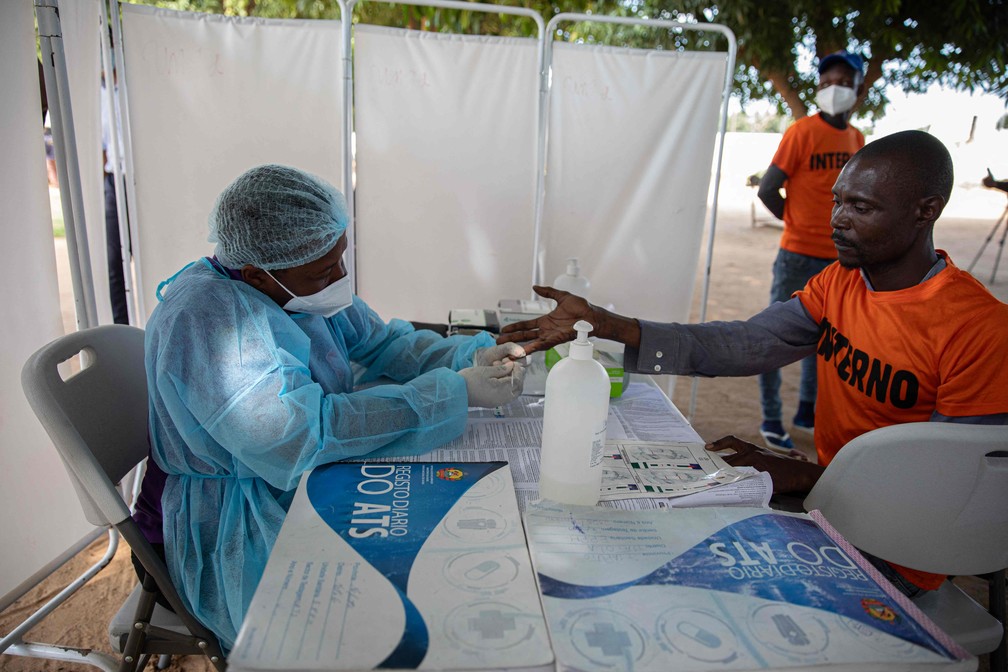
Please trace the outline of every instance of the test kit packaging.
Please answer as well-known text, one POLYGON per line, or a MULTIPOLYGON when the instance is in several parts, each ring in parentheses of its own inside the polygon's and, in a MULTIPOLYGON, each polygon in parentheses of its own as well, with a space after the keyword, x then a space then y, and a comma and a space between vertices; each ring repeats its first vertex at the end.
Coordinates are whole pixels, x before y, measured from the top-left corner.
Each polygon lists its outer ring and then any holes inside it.
MULTIPOLYGON (((624 346, 620 343, 604 339, 591 339, 593 346, 593 357, 601 364, 609 376, 611 385, 610 398, 619 398, 629 383, 629 373, 625 370, 623 360, 624 346)), ((558 362, 569 355, 570 343, 563 343, 547 350, 545 356, 546 368, 550 369, 558 362)))
POLYGON ((483 309, 466 309, 458 308, 449 311, 448 334, 474 335, 482 331, 498 334, 500 330, 500 325, 496 311, 483 309))
POLYGON ((511 324, 539 317, 550 312, 557 305, 552 300, 542 299, 527 300, 523 299, 503 299, 498 302, 498 310, 501 327, 511 324))
POLYGON ((553 659, 518 510, 511 473, 506 462, 477 463, 337 463, 319 467, 302 478, 228 661, 232 671, 401 670, 553 670, 553 659))

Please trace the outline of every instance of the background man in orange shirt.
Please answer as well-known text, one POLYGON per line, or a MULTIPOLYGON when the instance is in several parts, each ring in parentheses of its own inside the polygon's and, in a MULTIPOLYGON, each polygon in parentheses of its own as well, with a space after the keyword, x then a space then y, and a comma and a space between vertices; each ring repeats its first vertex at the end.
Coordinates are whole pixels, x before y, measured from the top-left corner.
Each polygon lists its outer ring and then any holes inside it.
MULTIPOLYGON (((821 112, 797 120, 785 133, 772 161, 760 182, 759 197, 773 214, 784 221, 784 230, 773 269, 770 303, 785 301, 837 258, 830 234, 831 189, 845 164, 865 143, 863 134, 847 124, 855 105, 864 88, 863 61, 859 55, 841 51, 826 56, 819 64, 819 83, 816 100, 821 112), (781 187, 786 187, 786 199, 781 193, 781 187)), ((760 431, 767 446, 785 451, 793 449, 793 443, 782 422, 782 406, 780 396, 781 374, 775 369, 759 375, 763 420, 760 431)), ((796 429, 813 432, 817 386, 815 357, 811 356, 802 361, 799 404, 793 423, 796 429)))

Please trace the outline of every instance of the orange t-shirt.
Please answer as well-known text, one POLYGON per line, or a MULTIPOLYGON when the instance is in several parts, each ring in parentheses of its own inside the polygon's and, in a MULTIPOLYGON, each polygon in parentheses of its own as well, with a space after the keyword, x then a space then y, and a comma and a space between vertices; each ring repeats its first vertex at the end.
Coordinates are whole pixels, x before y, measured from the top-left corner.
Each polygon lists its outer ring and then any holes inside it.
MULTIPOLYGON (((815 440, 820 465, 828 465, 834 455, 850 440, 873 429, 896 424, 929 421, 935 411, 946 416, 975 416, 1008 413, 1008 348, 1004 347, 1008 326, 1008 305, 997 300, 973 277, 954 266, 944 251, 947 267, 921 284, 900 291, 870 292, 859 270, 832 264, 795 294, 820 328, 817 356, 818 395, 815 440)), ((914 584, 929 589, 937 588, 945 577, 896 566, 914 584)))
POLYGON ((787 174, 784 216, 784 231, 781 238, 780 247, 791 252, 824 259, 835 259, 837 254, 831 238, 830 218, 833 204, 832 189, 840 171, 854 153, 864 146, 865 142, 861 132, 849 125, 842 131, 828 124, 818 113, 798 120, 786 130, 771 163, 787 174))

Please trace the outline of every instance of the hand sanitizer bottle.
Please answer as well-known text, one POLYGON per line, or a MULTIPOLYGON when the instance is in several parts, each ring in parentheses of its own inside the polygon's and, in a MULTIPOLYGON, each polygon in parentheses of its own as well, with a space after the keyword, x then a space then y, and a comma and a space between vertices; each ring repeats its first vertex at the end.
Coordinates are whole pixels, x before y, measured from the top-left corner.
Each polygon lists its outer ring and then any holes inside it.
POLYGON ((577 258, 569 258, 567 261, 566 272, 556 277, 553 284, 554 288, 564 290, 581 297, 587 299, 590 286, 590 281, 585 277, 581 276, 577 258))
POLYGON ((582 320, 573 325, 579 336, 570 346, 570 354, 552 367, 546 381, 539 489, 540 497, 568 504, 595 505, 599 498, 602 473, 601 461, 605 446, 610 388, 609 378, 603 366, 593 358, 593 345, 586 338, 593 325, 582 320))

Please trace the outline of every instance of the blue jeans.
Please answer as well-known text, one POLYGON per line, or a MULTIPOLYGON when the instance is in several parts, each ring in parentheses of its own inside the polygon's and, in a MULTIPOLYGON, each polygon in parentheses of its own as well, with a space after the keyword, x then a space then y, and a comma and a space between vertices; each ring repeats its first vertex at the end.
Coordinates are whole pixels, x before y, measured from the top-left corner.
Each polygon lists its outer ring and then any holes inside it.
MULTIPOLYGON (((770 296, 770 303, 784 302, 790 299, 793 293, 804 288, 809 280, 831 264, 835 260, 812 257, 780 249, 773 267, 773 279, 770 296)), ((781 377, 779 369, 759 375, 763 420, 768 421, 782 421, 782 406, 779 392, 781 383, 781 377)), ((801 360, 801 375, 799 395, 799 401, 814 403, 817 395, 816 363, 816 355, 811 355, 801 360)))

